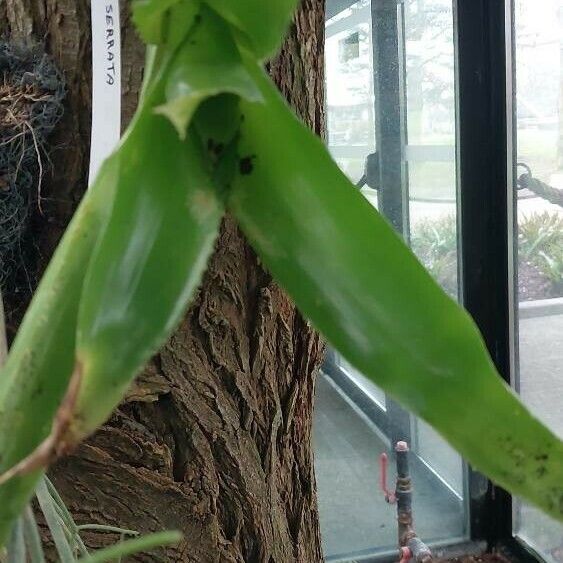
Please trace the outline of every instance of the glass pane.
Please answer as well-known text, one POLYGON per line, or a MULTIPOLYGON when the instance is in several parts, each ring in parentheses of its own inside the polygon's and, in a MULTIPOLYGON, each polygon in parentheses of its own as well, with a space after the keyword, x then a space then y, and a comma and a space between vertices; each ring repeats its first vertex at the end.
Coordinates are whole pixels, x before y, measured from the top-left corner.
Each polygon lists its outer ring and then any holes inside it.
MULTIPOLYGON (((453 17, 451 0, 410 0, 405 2, 404 33, 405 39, 407 144, 405 148, 405 159, 408 163, 409 229, 411 246, 421 261, 440 284, 455 299, 458 295, 458 258, 456 137, 455 66, 453 17)), ((462 499, 464 484, 464 470, 460 457, 434 430, 422 421, 413 420, 413 447, 420 458, 452 492, 462 499)))
MULTIPOLYGON (((348 7, 337 12, 335 16, 327 21, 325 50, 326 64, 326 82, 327 124, 329 149, 343 171, 355 182, 359 181, 364 172, 364 165, 366 157, 375 150, 374 94, 372 64, 371 14, 369 1, 365 0, 353 3, 348 1, 348 7)), ((345 2, 336 2, 335 11, 343 6, 345 2)))
POLYGON ((406 3, 405 35, 407 40, 406 51, 408 108, 407 112, 408 134, 407 158, 409 163, 410 229, 412 247, 419 258, 444 288, 455 298, 458 294, 458 264, 455 139, 456 126, 454 48, 451 0, 419 0, 406 3))
MULTIPOLYGON (((516 385, 524 400, 537 416, 563 438, 563 327, 563 208, 548 201, 547 195, 560 193, 563 198, 563 175, 563 0, 515 0, 516 107, 518 198, 517 202, 518 280, 519 319, 518 326, 519 364, 516 385)), ((563 526, 526 505, 519 505, 516 514, 515 533, 550 561, 563 561, 563 526)))
MULTIPOLYGON (((458 294, 458 279, 455 136, 455 82, 452 0, 365 0, 361 1, 327 0, 326 59, 328 142, 330 151, 343 170, 365 195, 411 243, 421 260, 454 297, 458 294), (364 164, 370 155, 371 166, 364 164)), ((427 542, 457 541, 466 535, 465 476, 462 460, 429 426, 411 416, 335 352, 331 351, 318 382, 314 433, 315 461, 324 556, 333 559, 356 557, 376 552, 395 549, 397 542, 396 508, 386 504, 378 486, 378 457, 383 452, 390 453, 397 438, 406 438, 412 448, 411 463, 415 494, 413 503, 416 531, 427 542)), ((389 486, 394 486, 394 471, 391 471, 389 486)))

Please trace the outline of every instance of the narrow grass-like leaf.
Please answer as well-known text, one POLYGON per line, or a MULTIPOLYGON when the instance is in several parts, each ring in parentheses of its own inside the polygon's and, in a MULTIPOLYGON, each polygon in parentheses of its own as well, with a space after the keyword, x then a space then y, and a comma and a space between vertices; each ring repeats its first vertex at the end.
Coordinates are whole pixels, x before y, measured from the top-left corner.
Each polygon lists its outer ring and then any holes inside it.
POLYGON ((86 524, 82 525, 78 525, 77 528, 80 531, 100 531, 112 533, 118 533, 123 535, 134 536, 138 536, 139 532, 132 530, 125 529, 118 527, 109 525, 91 524, 86 524))
POLYGON ((23 517, 24 527, 24 536, 30 561, 28 563, 45 563, 45 558, 40 535, 36 520, 32 508, 28 505, 25 509, 23 517))
POLYGON ((538 505, 554 517, 563 520, 563 443, 531 414, 498 376, 477 328, 465 311, 444 293, 388 224, 349 182, 330 157, 324 145, 295 118, 261 69, 250 62, 266 103, 240 102, 244 120, 241 127, 239 172, 232 187, 229 206, 268 268, 293 298, 302 311, 349 362, 412 411, 435 427, 470 463, 504 487, 538 505))
POLYGON ((13 527, 7 549, 8 551, 7 563, 22 563, 26 561, 26 549, 24 537, 24 529, 23 518, 18 518, 13 527))
POLYGON ((53 484, 46 475, 44 478, 49 493, 53 500, 58 513, 67 528, 71 534, 71 540, 74 545, 72 546, 83 555, 88 555, 88 551, 79 534, 79 529, 61 497, 53 484))
POLYGON ((44 515, 58 553, 61 563, 74 563, 75 559, 74 554, 69 542, 61 521, 56 510, 54 501, 49 493, 45 480, 41 479, 37 485, 36 494, 40 507, 44 515))
POLYGON ((147 535, 115 545, 99 551, 79 560, 79 563, 104 563, 129 555, 142 552, 166 545, 172 545, 178 543, 182 538, 182 534, 173 530, 168 532, 161 532, 147 535))

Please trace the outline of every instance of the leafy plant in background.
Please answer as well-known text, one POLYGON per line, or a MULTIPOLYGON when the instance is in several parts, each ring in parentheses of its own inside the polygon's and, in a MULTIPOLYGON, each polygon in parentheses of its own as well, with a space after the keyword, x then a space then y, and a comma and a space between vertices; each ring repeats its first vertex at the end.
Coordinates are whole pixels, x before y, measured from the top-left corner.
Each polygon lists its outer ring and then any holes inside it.
MULTIPOLYGON (((559 213, 542 212, 532 214, 519 220, 518 231, 519 261, 529 263, 549 281, 552 287, 551 294, 545 294, 545 298, 563 294, 563 216, 559 213)), ((449 295, 457 297, 457 238, 458 234, 455 215, 447 215, 436 219, 425 219, 416 223, 411 232, 411 243, 414 252, 436 280, 449 295)), ((526 276, 526 272, 520 267, 520 276, 526 276)))
POLYGON ((520 221, 518 241, 521 260, 529 261, 541 272, 550 279, 556 292, 561 293, 563 289, 563 215, 559 213, 551 213, 546 211, 541 213, 534 213, 520 221))
POLYGON ((457 298, 458 293, 458 278, 457 273, 458 263, 457 256, 458 246, 457 241, 458 233, 455 215, 447 215, 437 219, 425 219, 417 222, 411 232, 411 246, 414 252, 437 282, 451 297, 457 298))
POLYGON ((554 517, 563 519, 563 443, 530 414, 498 376, 475 325, 464 310, 446 295, 384 220, 344 177, 320 141, 293 116, 262 68, 265 60, 276 50, 297 0, 136 0, 133 19, 150 47, 144 90, 138 110, 116 153, 109 159, 80 206, 47 271, 15 341, 0 380, 0 543, 4 543, 48 463, 77 445, 107 419, 138 371, 175 328, 199 283, 225 211, 234 216, 269 270, 331 344, 351 363, 416 414, 437 428, 470 462, 505 487, 537 504, 554 517))
MULTIPOLYGON (((112 561, 121 561, 122 557, 159 546, 175 543, 181 538, 178 532, 160 532, 125 541, 125 538, 138 536, 138 532, 104 525, 77 525, 51 482, 46 476, 39 481, 36 492, 37 501, 50 532, 60 563, 102 563, 112 561), (120 535, 120 541, 113 546, 90 553, 81 537, 83 531, 95 531, 120 535)), ((0 561, 15 562, 44 563, 46 558, 34 512, 31 506, 27 506, 13 527, 7 546, 7 558, 0 554, 0 561)))

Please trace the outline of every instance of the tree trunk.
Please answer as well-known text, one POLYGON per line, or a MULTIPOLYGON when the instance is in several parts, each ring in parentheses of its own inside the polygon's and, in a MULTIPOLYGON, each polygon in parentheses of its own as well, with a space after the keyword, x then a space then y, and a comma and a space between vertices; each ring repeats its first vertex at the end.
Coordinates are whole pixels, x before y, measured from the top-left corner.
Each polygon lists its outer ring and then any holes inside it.
MULTIPOLYGON (((145 561, 185 561, 312 562, 321 560, 311 436, 315 376, 324 345, 260 264, 231 218, 226 219, 200 291, 178 330, 137 381, 111 420, 74 454, 60 461, 50 474, 78 523, 110 524, 143 532, 166 529, 181 529, 186 537, 180 545, 136 558, 145 561)), ((49 204, 35 215, 34 228, 40 235, 41 255, 49 257, 84 190, 87 170, 91 107, 89 6, 81 0, 0 0, 0 34, 12 40, 45 41, 45 46, 67 78, 66 114, 54 137, 53 168, 42 188, 49 204)), ((319 134, 323 133, 323 55, 324 1, 304 0, 281 54, 269 66, 271 74, 302 118, 319 134)), ((124 6, 122 19, 124 120, 129 120, 134 109, 142 75, 143 50, 133 31, 124 6)), ((104 534, 89 534, 86 541, 95 548, 117 539, 104 534)))

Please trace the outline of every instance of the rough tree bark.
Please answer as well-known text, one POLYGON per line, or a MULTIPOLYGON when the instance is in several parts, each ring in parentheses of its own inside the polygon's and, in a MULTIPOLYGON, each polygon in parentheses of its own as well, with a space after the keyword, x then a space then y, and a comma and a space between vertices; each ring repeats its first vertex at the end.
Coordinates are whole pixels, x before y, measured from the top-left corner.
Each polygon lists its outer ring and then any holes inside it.
MULTIPOLYGON (((314 562, 321 559, 311 441, 314 381, 324 346, 263 268, 232 220, 227 218, 200 292, 176 333, 144 372, 112 419, 73 455, 60 461, 50 474, 79 523, 105 523, 138 530, 182 529, 186 539, 179 546, 137 558, 146 561, 314 562)), ((90 110, 89 5, 82 0, 0 0, 0 34, 12 40, 41 41, 63 71, 68 84, 67 113, 56 134, 52 173, 43 189, 49 203, 35 221, 44 257, 49 256, 83 193, 87 168, 90 110)), ((323 134, 323 0, 303 0, 282 52, 269 66, 272 75, 296 111, 318 133, 323 134)), ((123 9, 123 83, 125 120, 129 119, 134 109, 142 75, 142 48, 123 9)), ((92 534, 86 540, 96 547, 116 538, 92 534)))

